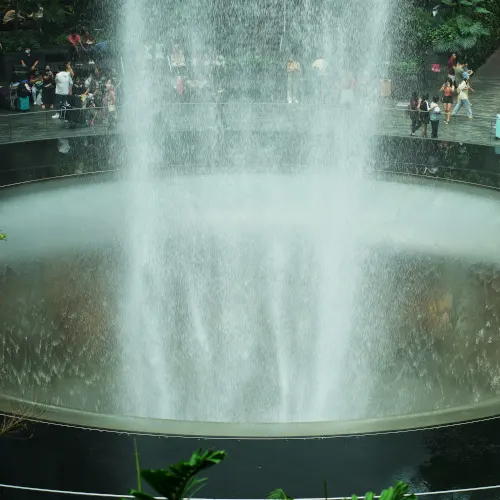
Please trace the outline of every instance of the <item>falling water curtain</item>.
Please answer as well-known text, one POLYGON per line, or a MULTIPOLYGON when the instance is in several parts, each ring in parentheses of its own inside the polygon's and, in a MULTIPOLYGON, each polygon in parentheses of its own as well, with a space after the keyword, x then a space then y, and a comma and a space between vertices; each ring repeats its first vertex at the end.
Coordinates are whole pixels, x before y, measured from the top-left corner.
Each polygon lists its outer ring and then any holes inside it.
POLYGON ((285 36, 286 30, 286 16, 287 0, 283 0, 283 27, 282 34, 280 38, 280 44, 279 49, 280 53, 282 51, 283 41, 285 36))

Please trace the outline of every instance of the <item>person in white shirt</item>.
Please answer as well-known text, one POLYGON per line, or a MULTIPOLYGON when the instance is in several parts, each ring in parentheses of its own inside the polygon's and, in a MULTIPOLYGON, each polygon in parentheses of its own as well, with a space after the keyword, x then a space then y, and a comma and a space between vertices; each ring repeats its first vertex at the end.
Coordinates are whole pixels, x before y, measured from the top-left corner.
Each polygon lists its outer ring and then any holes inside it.
POLYGON ((440 99, 439 96, 434 96, 431 104, 429 108, 429 113, 430 121, 432 129, 432 133, 431 138, 438 138, 438 132, 441 112, 440 108, 438 104, 440 99))
POLYGON ((471 90, 469 83, 469 78, 473 71, 471 70, 463 73, 463 80, 460 84, 457 89, 459 99, 452 113, 453 116, 456 116, 460 110, 462 106, 465 106, 469 119, 473 118, 471 106, 469 100, 469 90, 471 90))
POLYGON ((68 72, 64 66, 61 66, 55 78, 56 85, 55 98, 55 105, 58 112, 51 117, 55 119, 60 117, 59 111, 62 105, 66 103, 70 88, 73 84, 72 78, 70 72, 68 72))
POLYGON ((313 62, 312 67, 315 74, 315 88, 314 90, 318 101, 323 102, 326 96, 326 77, 328 73, 328 66, 326 60, 320 56, 313 62))

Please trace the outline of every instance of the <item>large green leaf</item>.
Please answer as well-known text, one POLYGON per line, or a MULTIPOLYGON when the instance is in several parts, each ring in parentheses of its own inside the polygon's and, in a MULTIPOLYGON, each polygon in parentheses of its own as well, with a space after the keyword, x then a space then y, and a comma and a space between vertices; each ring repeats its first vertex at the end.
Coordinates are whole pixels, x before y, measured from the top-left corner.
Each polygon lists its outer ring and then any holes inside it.
MULTIPOLYGON (((209 450, 205 451, 201 449, 195 451, 188 461, 182 461, 165 469, 153 470, 143 470, 140 475, 151 487, 154 491, 170 500, 182 500, 186 498, 191 498, 206 483, 206 478, 199 479, 195 476, 200 472, 221 462, 225 458, 226 454, 223 450, 209 450)), ((134 491, 130 493, 140 500, 146 500, 142 493, 134 491)))
POLYGON ((380 500, 404 500, 402 499, 411 500, 416 500, 416 496, 412 494, 405 497, 408 493, 409 487, 405 482, 398 481, 395 486, 382 491, 380 496, 380 500))
POLYGON ((473 36, 464 36, 457 40, 462 49, 469 50, 473 48, 477 43, 477 37, 473 36))

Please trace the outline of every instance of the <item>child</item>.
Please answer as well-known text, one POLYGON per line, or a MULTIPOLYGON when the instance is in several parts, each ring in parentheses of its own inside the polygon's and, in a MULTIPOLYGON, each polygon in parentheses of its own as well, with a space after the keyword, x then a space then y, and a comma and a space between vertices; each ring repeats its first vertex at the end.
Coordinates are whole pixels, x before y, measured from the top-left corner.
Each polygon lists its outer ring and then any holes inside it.
POLYGON ((33 105, 42 105, 42 93, 43 81, 39 71, 35 69, 32 73, 29 78, 29 83, 32 89, 33 105))

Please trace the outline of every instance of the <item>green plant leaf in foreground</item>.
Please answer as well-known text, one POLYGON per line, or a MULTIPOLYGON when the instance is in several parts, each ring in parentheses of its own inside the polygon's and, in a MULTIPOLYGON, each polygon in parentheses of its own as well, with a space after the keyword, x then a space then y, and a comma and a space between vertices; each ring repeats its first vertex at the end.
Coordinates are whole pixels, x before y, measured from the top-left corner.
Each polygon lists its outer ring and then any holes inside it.
POLYGON ((0 232, 0 240, 6 240, 7 238, 7 237, 6 233, 2 232, 0 232))
MULTIPOLYGON (((414 494, 408 495, 408 491, 409 487, 405 482, 398 481, 394 487, 391 487, 382 491, 380 495, 380 500, 416 500, 416 496, 414 494)), ((373 492, 367 492, 364 497, 365 500, 374 500, 375 496, 373 492)), ((349 500, 358 500, 358 496, 353 494, 349 500)))
POLYGON ((272 500, 294 500, 293 497, 288 496, 284 491, 283 489, 279 488, 274 490, 267 496, 267 499, 272 500))
MULTIPOLYGON (((149 470, 142 470, 141 476, 151 487, 158 494, 171 500, 182 500, 188 498, 192 498, 203 486, 207 480, 206 478, 199 479, 196 477, 198 473, 221 462, 226 456, 225 451, 219 450, 207 450, 197 449, 188 461, 182 461, 167 468, 169 469, 149 470)), ((140 500, 151 500, 151 496, 135 490, 131 490, 131 495, 140 500)))
POLYGON ((394 487, 391 487, 382 491, 380 498, 382 500, 402 500, 405 498, 408 500, 416 500, 416 496, 412 494, 405 497, 408 493, 409 487, 405 482, 398 481, 394 487))

